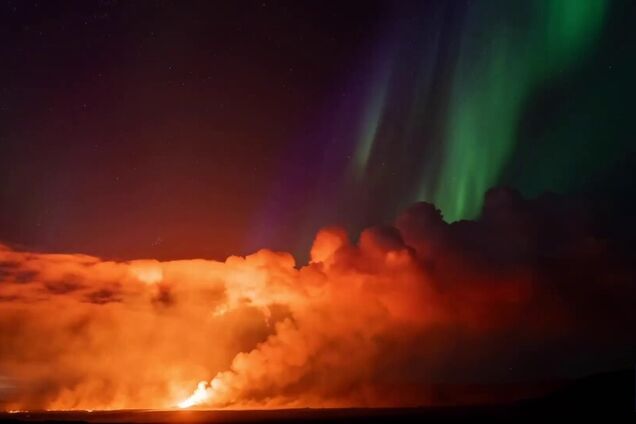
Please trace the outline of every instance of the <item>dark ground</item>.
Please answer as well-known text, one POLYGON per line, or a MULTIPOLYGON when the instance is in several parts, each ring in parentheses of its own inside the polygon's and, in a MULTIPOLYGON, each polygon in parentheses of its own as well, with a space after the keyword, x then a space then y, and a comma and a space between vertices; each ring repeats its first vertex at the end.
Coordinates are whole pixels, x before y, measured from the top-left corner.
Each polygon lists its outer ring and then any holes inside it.
POLYGON ((76 423, 265 423, 277 422, 294 423, 306 422, 353 423, 386 422, 409 423, 413 422, 452 423, 480 420, 491 422, 536 422, 545 418, 575 420, 636 423, 636 394, 635 389, 636 375, 634 370, 625 370, 587 377, 568 384, 549 395, 539 398, 520 401, 508 404, 477 406, 376 409, 361 408, 345 409, 294 409, 258 411, 167 411, 133 410, 90 412, 47 412, 0 413, 0 423, 44 422, 51 423, 71 422, 76 423))

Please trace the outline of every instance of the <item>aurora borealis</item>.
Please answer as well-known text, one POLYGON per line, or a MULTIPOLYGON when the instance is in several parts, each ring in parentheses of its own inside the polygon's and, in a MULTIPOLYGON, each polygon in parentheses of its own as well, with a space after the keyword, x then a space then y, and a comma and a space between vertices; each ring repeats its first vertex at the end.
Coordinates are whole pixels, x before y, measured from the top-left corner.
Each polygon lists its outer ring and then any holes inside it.
POLYGON ((461 45, 451 96, 443 151, 442 168, 439 178, 440 183, 431 197, 427 195, 427 182, 425 181, 420 195, 440 206, 448 219, 454 220, 474 217, 481 205, 483 194, 488 188, 499 183, 500 174, 514 148, 517 129, 526 99, 540 83, 548 84, 555 73, 566 73, 581 60, 595 44, 596 38, 602 28, 606 4, 602 1, 572 1, 557 2, 530 2, 524 7, 515 6, 513 11, 506 10, 509 3, 490 3, 482 10, 478 7, 472 8, 465 18, 469 23, 461 45), (486 37, 477 38, 483 27, 489 28, 486 37))
MULTIPOLYGON (((474 217, 480 208, 484 192, 498 183, 503 168, 514 149, 516 133, 525 102, 535 88, 543 83, 549 83, 554 74, 568 72, 570 67, 578 64, 595 43, 604 21, 606 4, 601 1, 565 1, 561 2, 531 2, 525 5, 512 5, 508 2, 490 2, 468 6, 457 19, 464 23, 455 46, 442 45, 438 38, 436 48, 452 50, 453 64, 442 71, 450 75, 447 93, 429 92, 433 77, 430 66, 421 68, 414 83, 408 86, 413 99, 400 126, 411 129, 433 112, 426 105, 418 102, 418 97, 447 96, 446 113, 437 118, 442 120, 438 154, 420 159, 421 168, 439 167, 434 174, 422 173, 419 190, 413 192, 410 201, 421 200, 431 201, 442 209, 446 218, 451 221, 474 217)), ((393 81, 386 77, 379 83, 372 84, 370 91, 376 94, 366 103, 361 122, 363 128, 355 149, 355 165, 358 172, 366 169, 375 142, 396 143, 395 135, 378 136, 378 127, 392 124, 383 120, 383 112, 389 107, 387 93, 390 85, 400 85, 401 75, 396 75, 393 81)), ((429 133, 406 131, 396 136, 403 138, 417 138, 413 142, 426 143, 429 133)), ((387 69, 403 66, 397 58, 391 58, 387 69)), ((426 42, 411 36, 426 49, 426 42)))
MULTIPOLYGON (((401 208, 422 199, 438 205, 449 222, 477 217, 485 191, 496 185, 510 185, 531 196, 547 191, 575 194, 589 191, 595 183, 568 171, 573 167, 603 175, 610 171, 624 145, 621 136, 608 141, 603 135, 633 126, 622 118, 623 99, 600 94, 597 106, 587 93, 605 84, 620 69, 624 81, 634 64, 626 52, 634 52, 633 44, 625 41, 627 3, 596 1, 539 1, 520 4, 493 2, 395 5, 380 35, 371 41, 352 79, 345 82, 342 94, 333 101, 335 112, 322 122, 314 145, 311 140, 288 158, 293 162, 306 151, 320 159, 309 165, 311 177, 306 180, 316 200, 297 222, 298 232, 305 234, 319 227, 324 221, 344 223, 354 232, 373 222, 390 220, 401 208), (555 103, 571 102, 531 128, 528 124, 538 101, 549 101, 551 92, 559 93, 575 80, 585 84, 585 77, 590 86, 571 93, 569 100, 555 94, 555 103), (583 97, 589 110, 598 110, 604 117, 595 124, 582 118, 577 125, 570 122, 572 116, 584 116, 567 112, 583 97), (599 160, 591 164, 580 149, 610 152, 596 156, 599 160), (555 139, 555 131, 571 145, 568 154, 555 139), (596 130, 582 130, 581 125, 595 125, 596 130), (603 58, 604 51, 611 52, 612 56, 603 58), (620 47, 619 57, 612 51, 620 47), (576 147, 577 140, 586 147, 576 147)), ((270 193, 276 203, 256 226, 277 224, 271 216, 279 216, 295 202, 284 183, 270 193)), ((281 179, 303 180, 308 164, 303 163, 302 170, 283 172, 281 179)), ((274 230, 270 229, 253 246, 264 243, 274 230)))

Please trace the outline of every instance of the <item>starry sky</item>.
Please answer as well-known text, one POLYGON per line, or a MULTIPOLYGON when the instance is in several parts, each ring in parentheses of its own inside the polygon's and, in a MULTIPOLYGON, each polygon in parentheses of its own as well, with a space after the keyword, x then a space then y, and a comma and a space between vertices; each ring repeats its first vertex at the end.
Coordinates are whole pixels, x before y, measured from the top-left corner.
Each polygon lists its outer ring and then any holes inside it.
MULTIPOLYGON (((636 13, 634 2, 593 0, 364 2, 274 1, 240 2, 0 1, 0 241, 37 250, 80 252, 111 258, 155 257, 160 259, 202 257, 221 259, 230 254, 245 254, 262 247, 287 250, 302 258, 318 228, 335 223, 354 233, 371 224, 389 222, 408 205, 421 200, 435 203, 449 222, 478 217, 486 190, 495 186, 510 186, 531 197, 549 191, 589 199, 616 223, 636 212, 632 182, 636 162, 631 107, 636 94, 636 36, 632 27, 636 13)), ((616 225, 615 232, 633 236, 634 228, 616 225)))

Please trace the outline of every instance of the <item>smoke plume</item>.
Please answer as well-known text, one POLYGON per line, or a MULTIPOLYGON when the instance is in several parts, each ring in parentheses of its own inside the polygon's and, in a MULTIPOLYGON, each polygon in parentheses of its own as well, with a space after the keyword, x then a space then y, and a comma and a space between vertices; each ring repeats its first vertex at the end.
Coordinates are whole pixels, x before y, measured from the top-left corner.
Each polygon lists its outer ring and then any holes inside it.
POLYGON ((223 262, 199 259, 160 262, 153 260, 115 262, 84 255, 32 253, 0 246, 0 400, 3 409, 87 409, 208 407, 375 406, 453 403, 476 400, 469 387, 575 376, 630 364, 634 362, 636 325, 633 255, 605 235, 584 205, 551 195, 527 201, 511 190, 499 189, 488 192, 480 220, 446 224, 436 207, 420 202, 403 213, 393 225, 365 229, 355 243, 339 228, 325 228, 316 235, 309 264, 298 266, 291 254, 262 250, 246 257, 230 257, 223 262))

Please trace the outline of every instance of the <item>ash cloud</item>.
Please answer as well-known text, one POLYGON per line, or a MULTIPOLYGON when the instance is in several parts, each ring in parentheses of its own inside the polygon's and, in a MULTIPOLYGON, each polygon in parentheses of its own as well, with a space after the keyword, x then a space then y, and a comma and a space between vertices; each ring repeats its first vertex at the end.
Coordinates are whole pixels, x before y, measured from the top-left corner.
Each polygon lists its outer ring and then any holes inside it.
POLYGON ((406 210, 393 225, 365 229, 354 244, 341 228, 328 228, 317 233, 308 265, 297 266, 291 254, 262 250, 246 257, 230 257, 224 262, 202 260, 113 262, 87 256, 21 252, 0 247, 0 374, 7 382, 0 393, 5 409, 70 409, 190 407, 374 406, 453 403, 479 400, 485 392, 466 389, 474 386, 570 377, 634 364, 636 326, 633 254, 604 236, 603 225, 584 203, 549 194, 529 201, 510 189, 498 189, 488 192, 480 220, 446 224, 434 205, 419 203, 406 210))

